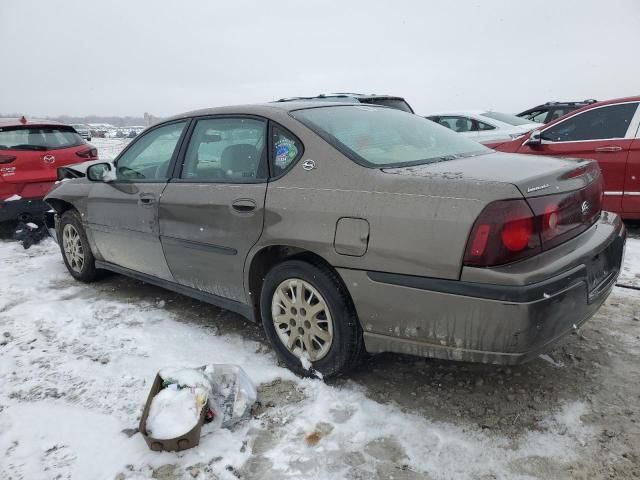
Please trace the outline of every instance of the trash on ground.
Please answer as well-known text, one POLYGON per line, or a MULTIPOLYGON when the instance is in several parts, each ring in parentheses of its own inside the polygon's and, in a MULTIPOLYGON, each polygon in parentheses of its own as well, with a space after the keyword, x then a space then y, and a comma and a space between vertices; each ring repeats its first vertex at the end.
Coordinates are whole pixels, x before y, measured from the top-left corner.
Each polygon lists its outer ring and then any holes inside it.
POLYGON ((257 398, 257 392, 254 384, 240 367, 234 365, 212 364, 196 368, 164 368, 157 375, 150 392, 141 418, 139 430, 152 450, 180 451, 198 445, 200 438, 200 431, 203 423, 213 422, 215 427, 229 428, 248 415, 257 398))
POLYGON ((38 243, 48 236, 48 231, 45 225, 38 225, 32 222, 28 222, 20 221, 17 225, 14 231, 13 238, 17 241, 21 242, 24 249, 28 249, 33 245, 38 243))
POLYGON ((186 434, 198 424, 202 408, 206 401, 206 391, 199 389, 177 388, 177 384, 172 384, 155 395, 152 401, 146 424, 148 434, 159 440, 171 439, 186 434))

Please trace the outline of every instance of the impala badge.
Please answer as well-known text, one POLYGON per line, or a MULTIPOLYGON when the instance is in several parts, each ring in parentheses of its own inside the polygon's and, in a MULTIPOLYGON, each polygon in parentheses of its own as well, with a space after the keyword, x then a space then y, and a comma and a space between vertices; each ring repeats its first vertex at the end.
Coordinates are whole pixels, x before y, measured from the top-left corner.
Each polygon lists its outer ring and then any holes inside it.
POLYGON ((583 201, 581 205, 581 207, 582 215, 585 216, 590 212, 591 208, 591 206, 589 202, 587 201, 583 201))
POLYGON ((546 184, 542 185, 533 187, 529 187, 527 190, 527 193, 529 193, 541 190, 550 187, 550 185, 549 184, 546 184))
POLYGON ((302 164, 303 169, 307 171, 309 171, 316 168, 316 164, 314 160, 308 159, 309 160, 305 160, 302 164))

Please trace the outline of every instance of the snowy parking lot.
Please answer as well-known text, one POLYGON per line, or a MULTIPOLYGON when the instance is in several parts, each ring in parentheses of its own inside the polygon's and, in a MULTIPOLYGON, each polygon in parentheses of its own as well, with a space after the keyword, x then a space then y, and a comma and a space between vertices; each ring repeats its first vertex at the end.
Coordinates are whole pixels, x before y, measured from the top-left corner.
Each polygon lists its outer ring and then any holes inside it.
MULTIPOLYGON (((597 315, 547 354, 527 364, 514 367, 469 364, 385 354, 369 358, 354 373, 326 383, 316 379, 300 379, 279 365, 261 330, 236 314, 115 274, 88 286, 73 280, 66 270, 57 245, 50 239, 27 250, 5 238, 0 243, 0 479, 140 479, 252 479, 311 478, 320 479, 577 478, 637 478, 640 474, 640 292, 630 287, 640 287, 640 235, 632 231, 620 284, 597 315), (234 363, 243 367, 258 387, 258 401, 249 419, 228 430, 205 425, 199 447, 179 453, 151 452, 136 428, 155 373, 164 366, 197 366, 210 363, 234 363)), ((113 158, 124 144, 124 140, 94 139, 104 159, 113 158)))

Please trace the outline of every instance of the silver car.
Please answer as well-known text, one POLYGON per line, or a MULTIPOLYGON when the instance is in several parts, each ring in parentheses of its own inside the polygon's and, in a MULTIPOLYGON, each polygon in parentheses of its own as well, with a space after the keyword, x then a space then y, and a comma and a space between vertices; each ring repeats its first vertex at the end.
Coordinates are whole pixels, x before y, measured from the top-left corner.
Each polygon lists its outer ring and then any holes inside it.
POLYGON ((88 141, 91 141, 92 137, 91 131, 89 127, 87 125, 83 124, 73 124, 71 125, 82 138, 88 141))
POLYGON ((396 352, 455 360, 513 364, 529 360, 591 317, 607 298, 619 274, 626 234, 619 216, 601 211, 602 178, 596 162, 498 153, 419 116, 385 107, 311 102, 278 103, 208 109, 176 116, 152 127, 133 140, 114 162, 89 165, 85 175, 58 184, 45 199, 52 206, 63 258, 71 275, 82 282, 96 279, 100 270, 111 270, 224 307, 261 323, 279 356, 296 372, 305 373, 311 368, 330 376, 353 366, 364 352, 396 352))

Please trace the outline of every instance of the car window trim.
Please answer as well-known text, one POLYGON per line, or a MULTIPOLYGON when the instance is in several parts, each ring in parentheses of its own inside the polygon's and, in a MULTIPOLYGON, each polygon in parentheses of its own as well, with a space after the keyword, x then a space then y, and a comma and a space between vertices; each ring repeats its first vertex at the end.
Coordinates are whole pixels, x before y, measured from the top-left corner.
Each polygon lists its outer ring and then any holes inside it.
POLYGON ((177 143, 177 148, 175 148, 167 170, 167 178, 163 179, 138 179, 134 180, 120 179, 117 178, 110 183, 116 184, 145 183, 167 183, 171 180, 175 165, 185 139, 186 133, 189 129, 191 125, 192 119, 187 117, 175 119, 154 125, 145 130, 144 133, 137 136, 120 152, 112 162, 117 172, 117 165, 122 156, 139 141, 148 134, 159 128, 178 123, 185 123, 185 126, 177 143))
MULTIPOLYGON (((269 125, 270 119, 264 116, 249 114, 241 114, 226 113, 222 114, 211 114, 192 117, 188 137, 184 141, 179 153, 178 160, 174 166, 172 176, 169 180, 170 183, 186 183, 209 184, 233 184, 237 185, 258 184, 268 183, 269 179, 269 168, 267 164, 267 177, 263 179, 256 179, 240 182, 235 181, 232 179, 201 179, 193 178, 185 179, 181 178, 186 152, 190 143, 192 136, 198 121, 210 119, 237 118, 246 118, 264 121, 266 125, 265 132, 265 148, 267 148, 269 137, 269 125)), ((265 160, 269 163, 268 154, 265 160)))
POLYGON ((581 143, 599 141, 617 141, 631 139, 635 138, 632 132, 638 128, 638 122, 640 122, 640 101, 636 100, 630 101, 607 104, 591 108, 572 114, 563 120, 546 127, 540 130, 540 136, 542 137, 546 131, 564 123, 578 116, 594 110, 604 108, 621 105, 632 104, 636 104, 636 111, 632 117, 624 137, 607 138, 603 138, 583 140, 557 141, 553 141, 542 139, 542 144, 547 145, 552 145, 572 143, 581 143))
POLYGON ((269 151, 267 156, 269 172, 269 181, 274 181, 279 179, 286 175, 294 166, 300 162, 306 151, 305 145, 298 136, 294 134, 291 130, 285 127, 279 123, 269 119, 268 134, 268 143, 269 151), (274 175, 273 172, 275 160, 275 153, 273 149, 273 128, 276 127, 282 130, 300 144, 302 148, 295 159, 278 175, 274 175))

